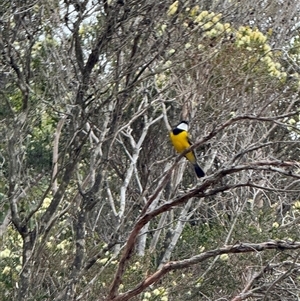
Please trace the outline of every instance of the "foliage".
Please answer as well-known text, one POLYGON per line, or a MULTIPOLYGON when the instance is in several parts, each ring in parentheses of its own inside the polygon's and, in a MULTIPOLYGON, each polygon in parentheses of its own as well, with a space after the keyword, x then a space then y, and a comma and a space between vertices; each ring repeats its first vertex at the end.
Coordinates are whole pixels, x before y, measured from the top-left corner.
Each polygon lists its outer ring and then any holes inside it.
POLYGON ((299 154, 299 46, 297 4, 274 1, 159 1, 43 1, 26 0, 16 3, 5 1, 1 6, 0 38, 1 56, 0 79, 0 209, 1 258, 0 271, 0 300, 174 300, 261 299, 279 300, 278 291, 288 299, 298 294, 299 246, 299 154), (194 149, 208 177, 199 182, 185 159, 174 158, 167 131, 181 119, 190 121, 194 149))

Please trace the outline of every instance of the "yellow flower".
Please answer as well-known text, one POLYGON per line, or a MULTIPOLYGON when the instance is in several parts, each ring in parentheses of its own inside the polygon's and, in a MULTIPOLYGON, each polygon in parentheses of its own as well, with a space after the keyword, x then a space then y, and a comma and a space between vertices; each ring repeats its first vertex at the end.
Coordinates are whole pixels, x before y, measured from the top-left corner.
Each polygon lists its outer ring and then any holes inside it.
POLYGON ((6 248, 5 250, 4 248, 4 250, 0 252, 0 258, 6 258, 10 257, 11 253, 11 251, 10 250, 6 248))
POLYGON ((212 12, 208 14, 207 17, 208 19, 212 19, 215 15, 215 14, 216 13, 212 12))
POLYGON ((186 49, 188 49, 192 46, 191 45, 190 43, 186 43, 185 46, 186 49))
POLYGON ((240 26, 239 28, 239 32, 243 32, 247 29, 243 26, 240 26))
POLYGON ((251 37, 253 40, 259 40, 260 39, 259 34, 259 33, 255 31, 256 32, 252 32, 251 37))
POLYGON ((191 17, 196 17, 194 16, 198 13, 199 9, 199 6, 197 5, 195 6, 191 9, 190 14, 191 17))
POLYGON ((210 29, 215 25, 210 21, 208 22, 206 22, 203 26, 204 29, 210 29))
MULTIPOLYGON (((300 201, 299 200, 295 202, 293 206, 295 209, 300 209, 300 201)), ((289 125, 290 124, 295 124, 296 122, 293 118, 294 123, 293 121, 292 123, 290 122, 292 119, 289 120, 289 121, 289 125)))
POLYGON ((99 263, 104 265, 108 260, 108 258, 104 258, 98 261, 99 263))
POLYGON ((242 35, 240 32, 237 32, 236 35, 236 39, 239 40, 241 39, 242 35))
POLYGON ((151 297, 151 293, 149 292, 145 292, 144 295, 145 298, 150 298, 151 297))
POLYGON ((203 11, 196 17, 195 22, 198 23, 202 21, 203 21, 203 20, 207 15, 208 17, 209 12, 207 11, 203 11))
POLYGON ((162 34, 164 32, 167 27, 166 23, 165 25, 164 23, 162 26, 161 24, 161 28, 162 34))
POLYGON ((51 202, 51 199, 48 197, 46 197, 43 202, 42 207, 44 209, 48 208, 51 202))
POLYGON ((164 85, 166 83, 167 77, 164 73, 160 73, 162 74, 156 74, 155 77, 156 84, 160 87, 164 85))
POLYGON ((66 249, 69 245, 69 242, 66 240, 61 241, 58 245, 57 243, 56 249, 62 250, 66 249))
POLYGON ((263 49, 266 53, 267 52, 271 51, 271 47, 267 44, 266 43, 263 47, 263 49))
POLYGON ((200 246, 199 249, 199 251, 200 253, 204 251, 205 249, 205 247, 204 246, 200 246))
POLYGON ((85 32, 85 27, 83 26, 81 26, 78 31, 79 35, 83 35, 85 32))
POLYGON ((229 258, 228 254, 222 254, 221 256, 220 254, 220 259, 223 261, 227 261, 229 258))
POLYGON ((8 275, 11 270, 12 269, 8 266, 5 266, 5 267, 2 272, 2 274, 7 275, 8 275))
POLYGON ((202 11, 199 16, 201 16, 203 18, 209 15, 209 12, 207 11, 202 11))
POLYGON ((221 16, 217 15, 218 16, 214 16, 212 19, 212 22, 217 23, 220 19, 221 16))
POLYGON ((172 16, 176 13, 178 9, 179 1, 176 1, 171 5, 170 6, 167 13, 168 16, 172 16))
POLYGON ((241 39, 241 41, 245 44, 250 44, 250 37, 248 36, 243 36, 241 39))
POLYGON ((261 43, 265 43, 267 41, 267 37, 265 36, 264 36, 261 32, 259 36, 259 40, 261 43))
POLYGON ((225 31, 225 28, 223 24, 219 22, 217 23, 216 23, 214 28, 218 31, 221 32, 225 31))
POLYGON ((271 75, 275 77, 278 77, 279 78, 281 74, 280 71, 276 70, 275 70, 271 72, 271 75))
POLYGON ((212 29, 206 33, 207 38, 208 37, 212 37, 210 38, 215 37, 216 37, 218 33, 215 29, 212 29))
POLYGON ((266 55, 268 56, 265 56, 262 60, 268 64, 268 65, 272 63, 273 62, 270 56, 266 55))
POLYGON ((280 78, 282 79, 286 79, 287 75, 287 73, 285 72, 281 72, 281 74, 280 78))
POLYGON ((169 61, 166 61, 163 67, 165 68, 169 68, 172 64, 172 61, 168 60, 169 61))
POLYGON ((275 66, 278 70, 279 69, 281 68, 281 64, 277 62, 276 64, 275 62, 275 66))
POLYGON ((227 30, 231 31, 231 28, 230 23, 225 23, 224 26, 225 30, 227 31, 227 30))

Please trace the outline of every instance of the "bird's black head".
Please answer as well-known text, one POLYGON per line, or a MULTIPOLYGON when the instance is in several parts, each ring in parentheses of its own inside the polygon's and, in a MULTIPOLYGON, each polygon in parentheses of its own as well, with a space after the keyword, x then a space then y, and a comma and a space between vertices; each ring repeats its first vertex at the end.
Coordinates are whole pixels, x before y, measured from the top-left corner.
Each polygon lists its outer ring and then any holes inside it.
POLYGON ((188 127, 188 122, 186 121, 181 121, 176 127, 176 129, 183 131, 188 131, 189 125, 188 127))

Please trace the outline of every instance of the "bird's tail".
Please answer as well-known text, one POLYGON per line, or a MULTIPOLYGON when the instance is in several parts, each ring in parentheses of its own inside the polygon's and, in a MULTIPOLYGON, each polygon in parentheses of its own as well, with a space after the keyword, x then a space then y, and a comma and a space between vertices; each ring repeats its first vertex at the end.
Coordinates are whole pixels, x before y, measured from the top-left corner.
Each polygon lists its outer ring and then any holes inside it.
POLYGON ((205 175, 204 171, 202 170, 200 166, 196 163, 195 162, 194 167, 195 171, 198 178, 204 177, 205 175))

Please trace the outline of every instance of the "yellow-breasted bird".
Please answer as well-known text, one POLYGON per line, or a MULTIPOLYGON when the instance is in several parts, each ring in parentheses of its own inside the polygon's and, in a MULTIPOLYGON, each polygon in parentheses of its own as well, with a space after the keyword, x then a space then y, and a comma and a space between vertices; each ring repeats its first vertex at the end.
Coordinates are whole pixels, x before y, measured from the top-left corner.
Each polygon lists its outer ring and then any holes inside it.
MULTIPOLYGON (((173 145, 175 149, 178 153, 182 153, 192 145, 192 144, 189 139, 188 126, 188 122, 184 121, 181 121, 170 133, 170 138, 173 145)), ((204 172, 198 164, 197 161, 194 151, 191 151, 184 155, 193 165, 198 178, 206 176, 204 172)))

